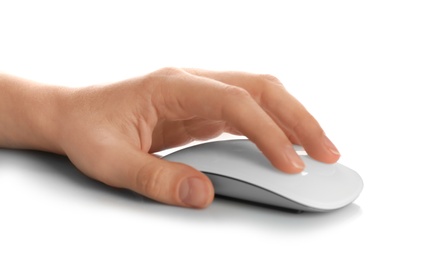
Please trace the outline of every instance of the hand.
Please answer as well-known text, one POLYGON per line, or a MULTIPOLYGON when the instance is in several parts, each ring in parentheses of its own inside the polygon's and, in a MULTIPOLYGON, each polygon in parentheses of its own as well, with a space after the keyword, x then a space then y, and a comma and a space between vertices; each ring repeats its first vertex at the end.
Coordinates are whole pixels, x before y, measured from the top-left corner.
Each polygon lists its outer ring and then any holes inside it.
POLYGON ((55 127, 50 142, 54 148, 42 148, 65 154, 83 172, 93 178, 112 186, 130 189, 138 193, 164 203, 181 206, 201 208, 208 206, 213 199, 214 192, 212 184, 206 176, 189 166, 160 159, 150 153, 198 140, 208 139, 226 132, 245 135, 263 152, 275 167, 289 173, 300 172, 305 166, 292 147, 292 143, 302 145, 311 157, 324 162, 332 163, 338 160, 339 154, 334 145, 330 142, 317 122, 297 100, 289 94, 276 78, 268 75, 258 75, 239 72, 218 72, 193 69, 164 68, 144 76, 109 85, 72 89, 62 89, 57 109, 55 127))
POLYGON ((339 158, 339 154, 334 146, 325 136, 323 131, 317 122, 296 99, 291 96, 276 78, 266 75, 256 75, 238 72, 216 72, 200 70, 165 68, 142 77, 108 85, 76 89, 70 93, 64 108, 65 113, 62 119, 60 142, 62 150, 78 168, 91 177, 113 186, 127 188, 158 201, 170 204, 192 207, 206 207, 213 200, 213 186, 207 177, 189 166, 165 161, 155 157, 151 153, 184 144, 197 139, 207 139, 218 136, 223 132, 245 135, 259 147, 275 167, 286 172, 297 172, 302 170, 304 165, 292 147, 292 143, 301 144, 312 157, 325 162, 334 162, 339 158))

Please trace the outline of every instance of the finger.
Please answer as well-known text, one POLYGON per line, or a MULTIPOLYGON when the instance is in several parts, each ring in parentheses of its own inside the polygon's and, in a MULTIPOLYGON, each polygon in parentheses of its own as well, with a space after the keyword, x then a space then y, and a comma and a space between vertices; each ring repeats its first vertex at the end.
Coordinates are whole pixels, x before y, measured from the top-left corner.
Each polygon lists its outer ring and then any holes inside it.
POLYGON ((265 110, 265 106, 262 106, 267 113, 282 130, 288 138, 292 144, 301 145, 301 143, 299 139, 294 132, 287 128, 280 120, 277 116, 275 116, 273 112, 269 111, 268 112, 266 108, 265 110))
POLYGON ((158 158, 154 156, 140 151, 134 147, 121 143, 117 143, 108 149, 104 149, 101 155, 101 161, 92 174, 97 179, 111 186, 130 189, 142 195, 163 203, 187 207, 200 208, 207 207, 212 201, 214 196, 214 192, 212 184, 208 178, 203 174, 189 166, 182 164, 169 162, 158 158))
POLYGON ((225 131, 225 123, 221 121, 216 121, 199 118, 194 118, 189 120, 169 121, 163 120, 158 123, 154 129, 152 147, 151 145, 150 153, 186 144, 196 140, 207 140, 216 137, 225 131))
POLYGON ((340 155, 337 148, 334 145, 328 138, 320 125, 314 117, 307 111, 303 105, 287 92, 275 98, 271 95, 277 95, 278 90, 273 90, 273 93, 269 92, 262 95, 262 102, 266 104, 267 109, 272 111, 274 117, 278 118, 283 126, 296 136, 301 145, 303 146, 309 155, 318 160, 329 163, 333 163, 339 159, 340 155), (284 105, 279 109, 280 106, 275 103, 279 102, 284 105))
POLYGON ((286 134, 292 142, 302 145, 307 150, 308 154, 316 159, 327 162, 333 162, 337 161, 340 155, 338 150, 325 134, 323 130, 317 121, 305 108, 299 101, 289 94, 278 79, 270 75, 260 75, 241 72, 220 72, 192 69, 187 69, 188 72, 198 75, 211 78, 229 84, 239 86, 247 90, 252 96, 264 109, 286 134))
POLYGON ((243 89, 208 78, 196 76, 183 72, 177 72, 167 73, 166 81, 161 83, 156 90, 160 92, 154 94, 155 100, 155 107, 160 117, 177 120, 183 120, 197 117, 226 122, 245 135, 258 146, 259 149, 264 153, 274 166, 286 172, 298 172, 302 170, 304 166, 302 161, 295 152, 289 140, 284 133, 271 118, 251 96, 248 92, 243 89))

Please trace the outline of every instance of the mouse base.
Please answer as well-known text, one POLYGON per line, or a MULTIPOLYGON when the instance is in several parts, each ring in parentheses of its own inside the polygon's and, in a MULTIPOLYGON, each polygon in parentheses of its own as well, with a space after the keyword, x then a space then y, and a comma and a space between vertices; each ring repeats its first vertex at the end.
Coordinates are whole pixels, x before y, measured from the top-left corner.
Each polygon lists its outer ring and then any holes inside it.
POLYGON ((215 194, 215 198, 232 201, 239 202, 245 204, 271 209, 284 212, 295 214, 301 214, 306 211, 300 210, 276 206, 266 204, 262 203, 245 200, 240 199, 222 195, 215 194))

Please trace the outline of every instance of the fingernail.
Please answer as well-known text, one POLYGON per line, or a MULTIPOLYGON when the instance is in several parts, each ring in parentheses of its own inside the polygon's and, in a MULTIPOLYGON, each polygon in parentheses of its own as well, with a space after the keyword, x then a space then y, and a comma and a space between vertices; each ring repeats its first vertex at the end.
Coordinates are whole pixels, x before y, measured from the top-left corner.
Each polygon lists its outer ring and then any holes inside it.
POLYGON ((286 153, 288 159, 295 168, 299 170, 303 170, 304 166, 305 167, 304 163, 293 148, 289 147, 287 152, 286 153))
POLYGON ((333 154, 337 155, 341 155, 340 154, 338 150, 335 146, 330 140, 327 136, 324 136, 324 144, 327 149, 333 154))
POLYGON ((205 207, 208 200, 208 185, 202 180, 195 177, 185 178, 181 184, 179 190, 179 194, 180 198, 183 202, 189 206, 194 207, 205 207))

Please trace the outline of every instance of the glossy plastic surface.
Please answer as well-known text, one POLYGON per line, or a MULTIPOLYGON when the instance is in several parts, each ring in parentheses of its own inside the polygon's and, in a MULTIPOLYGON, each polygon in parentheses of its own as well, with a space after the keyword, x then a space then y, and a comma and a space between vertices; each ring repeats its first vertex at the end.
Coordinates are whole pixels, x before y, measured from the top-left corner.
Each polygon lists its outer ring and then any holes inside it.
POLYGON ((275 169, 253 143, 248 140, 228 140, 201 144, 196 146, 186 148, 166 156, 164 158, 170 161, 175 161, 187 164, 207 174, 213 182, 216 194, 277 206, 309 211, 325 211, 337 209, 345 206, 354 201, 359 195, 363 188, 363 183, 361 178, 356 172, 345 166, 338 163, 332 164, 321 163, 303 154, 299 153, 306 166, 303 172, 296 174, 288 174, 275 169))

